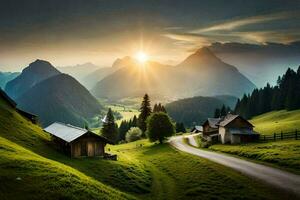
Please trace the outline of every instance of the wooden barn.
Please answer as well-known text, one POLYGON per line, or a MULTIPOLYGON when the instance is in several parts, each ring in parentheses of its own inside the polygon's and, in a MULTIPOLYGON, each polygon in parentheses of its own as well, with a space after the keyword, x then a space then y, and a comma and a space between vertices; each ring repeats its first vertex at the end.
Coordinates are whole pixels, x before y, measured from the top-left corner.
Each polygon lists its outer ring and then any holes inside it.
POLYGON ((88 130, 78 127, 58 122, 55 122, 43 130, 47 132, 53 137, 53 140, 63 152, 73 157, 87 157, 106 156, 105 152, 105 148, 104 148, 107 143, 111 143, 107 139, 88 130))
POLYGON ((253 128, 254 127, 249 121, 238 115, 227 114, 221 121, 217 124, 219 128, 220 139, 223 144, 228 143, 234 144, 251 142, 259 139, 259 134, 254 131, 253 128))

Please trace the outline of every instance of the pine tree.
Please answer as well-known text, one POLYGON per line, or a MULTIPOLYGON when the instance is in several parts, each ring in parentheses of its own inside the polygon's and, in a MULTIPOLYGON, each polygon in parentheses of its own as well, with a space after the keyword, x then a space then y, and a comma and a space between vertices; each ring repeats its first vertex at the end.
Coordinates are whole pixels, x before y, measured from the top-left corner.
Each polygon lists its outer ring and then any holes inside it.
POLYGON ((227 114, 225 105, 223 103, 222 109, 221 107, 220 115, 222 116, 226 116, 227 114))
MULTIPOLYGON (((138 127, 138 120, 136 116, 135 114, 132 120, 132 125, 131 123, 132 127, 138 127)), ((131 128, 131 127, 130 126, 130 128, 131 128)))
POLYGON ((140 114, 138 120, 139 127, 143 132, 143 136, 145 136, 145 132, 147 128, 146 121, 148 117, 149 115, 150 117, 151 112, 151 108, 149 96, 146 93, 143 98, 143 100, 141 104, 140 110, 140 114))
POLYGON ((215 118, 219 118, 221 114, 220 109, 218 107, 216 110, 215 108, 214 117, 215 118))
POLYGON ((102 132, 102 136, 106 138, 111 141, 111 142, 116 143, 118 139, 118 131, 116 123, 115 123, 113 114, 111 108, 109 108, 109 109, 106 116, 105 122, 103 122, 102 132))

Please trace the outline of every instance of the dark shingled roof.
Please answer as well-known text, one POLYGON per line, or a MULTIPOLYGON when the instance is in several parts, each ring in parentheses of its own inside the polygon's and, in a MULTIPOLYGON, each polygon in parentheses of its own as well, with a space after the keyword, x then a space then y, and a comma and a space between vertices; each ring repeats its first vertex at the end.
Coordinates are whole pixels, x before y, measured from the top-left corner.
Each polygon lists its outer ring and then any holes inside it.
POLYGON ((217 126, 221 119, 222 118, 208 118, 208 122, 210 127, 214 128, 218 128, 218 126, 217 126))

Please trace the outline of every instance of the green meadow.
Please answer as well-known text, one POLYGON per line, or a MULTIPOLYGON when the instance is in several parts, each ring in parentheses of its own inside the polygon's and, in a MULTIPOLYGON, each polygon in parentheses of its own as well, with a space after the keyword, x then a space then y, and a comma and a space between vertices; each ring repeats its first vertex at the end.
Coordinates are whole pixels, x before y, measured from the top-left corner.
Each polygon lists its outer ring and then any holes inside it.
MULTIPOLYGON (((210 146, 209 149, 212 150, 235 155, 246 158, 264 162, 266 164, 270 164, 276 167, 291 171, 295 173, 300 174, 300 140, 290 139, 292 140, 283 140, 273 141, 261 143, 253 143, 237 145, 226 145, 218 144, 210 146)), ((281 110, 267 113, 254 117, 250 122, 255 126, 255 130, 261 134, 265 134, 266 135, 275 133, 295 131, 296 129, 300 131, 300 110, 291 111, 281 110)))
POLYGON ((172 148, 167 144, 160 145, 143 140, 131 143, 106 147, 106 151, 118 154, 118 161, 111 161, 98 158, 86 158, 72 159, 62 154, 54 148, 48 135, 39 127, 30 123, 13 110, 4 102, 0 100, 0 189, 1 199, 130 199, 257 199, 282 199, 286 194, 257 181, 242 175, 232 170, 204 159, 180 152, 172 148))
POLYGON ((300 131, 300 110, 289 111, 283 110, 279 110, 281 111, 276 111, 270 112, 257 116, 250 120, 251 123, 254 124, 255 128, 256 131, 262 134, 270 134, 284 132, 289 132, 293 131, 298 130, 300 131))

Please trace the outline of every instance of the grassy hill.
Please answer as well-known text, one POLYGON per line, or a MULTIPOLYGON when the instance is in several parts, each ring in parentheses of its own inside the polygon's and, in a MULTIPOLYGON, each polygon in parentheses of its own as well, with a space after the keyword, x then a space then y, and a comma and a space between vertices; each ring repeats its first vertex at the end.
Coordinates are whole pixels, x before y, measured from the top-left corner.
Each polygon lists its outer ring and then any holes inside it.
POLYGON ((289 111, 283 110, 279 110, 281 111, 275 111, 267 113, 254 117, 251 121, 255 126, 255 130, 260 133, 263 134, 267 134, 280 133, 281 131, 285 132, 294 131, 297 129, 300 130, 300 110, 289 111))
MULTIPOLYGON (((239 145, 225 145, 219 144, 208 147, 213 150, 236 155, 250 159, 264 162, 266 164, 270 164, 276 167, 279 167, 291 171, 295 173, 300 174, 300 140, 290 139, 292 140, 287 140, 271 142, 263 143, 254 143, 239 145)), ((275 111, 267 113, 255 117, 250 121, 255 125, 255 130, 262 134, 269 134, 278 133, 282 131, 284 132, 295 131, 296 129, 300 130, 300 110, 290 111, 282 110, 280 111, 275 111)))
POLYGON ((58 153, 49 147, 49 136, 44 133, 38 126, 32 124, 23 118, 0 98, 0 177, 1 183, 0 187, 1 199, 91 199, 133 199, 133 197, 110 187, 102 183, 93 177, 86 175, 80 170, 66 164, 70 159, 58 153), (63 159, 66 162, 58 162, 63 159))
POLYGON ((279 191, 225 167, 197 157, 174 150, 168 145, 157 145, 144 140, 123 145, 107 146, 106 150, 118 154, 119 161, 111 161, 94 158, 72 159, 58 152, 51 145, 49 136, 38 127, 24 119, 4 102, 0 99, 0 187, 1 199, 135 199, 239 199, 283 199, 285 194, 279 191))

